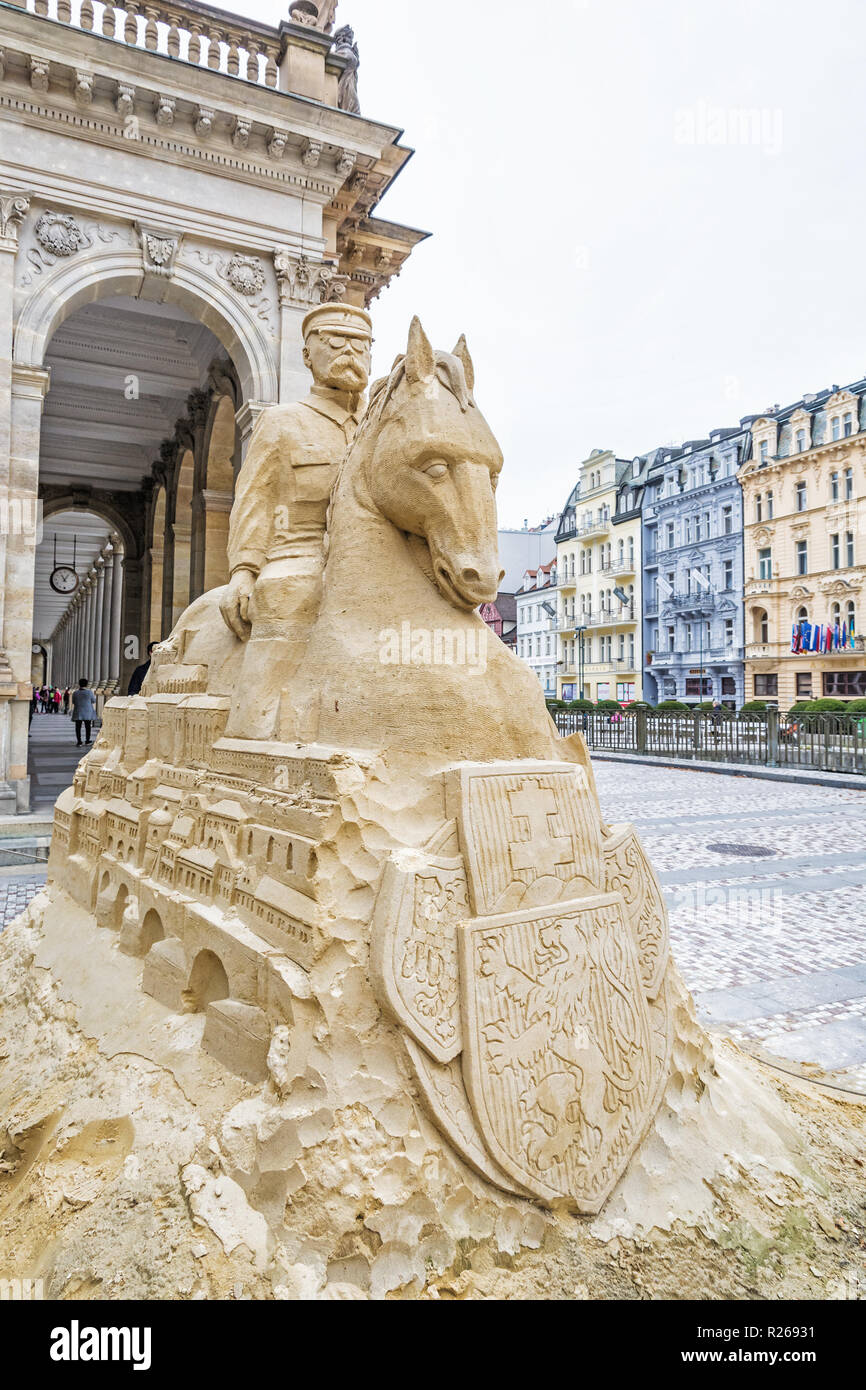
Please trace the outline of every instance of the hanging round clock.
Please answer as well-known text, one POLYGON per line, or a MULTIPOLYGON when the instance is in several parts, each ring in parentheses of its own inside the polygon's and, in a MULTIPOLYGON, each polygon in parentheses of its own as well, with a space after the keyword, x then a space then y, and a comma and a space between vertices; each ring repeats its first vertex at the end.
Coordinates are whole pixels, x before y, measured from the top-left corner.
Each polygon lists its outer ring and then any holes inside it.
POLYGON ((67 565, 58 565, 53 571, 50 577, 50 583, 55 592, 64 595, 71 594, 78 588, 79 578, 75 570, 67 565))
POLYGON ((49 580, 52 589, 59 594, 66 596, 75 592, 79 584, 79 578, 76 567, 77 551, 77 536, 74 537, 73 560, 72 565, 58 564, 57 559, 57 535, 54 539, 54 567, 49 580))

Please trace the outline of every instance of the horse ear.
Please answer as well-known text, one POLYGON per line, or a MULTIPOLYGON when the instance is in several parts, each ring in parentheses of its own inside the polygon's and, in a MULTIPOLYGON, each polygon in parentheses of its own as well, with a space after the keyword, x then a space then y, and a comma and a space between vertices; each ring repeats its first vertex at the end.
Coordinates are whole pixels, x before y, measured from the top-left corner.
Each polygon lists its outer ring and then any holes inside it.
POLYGON ((466 382, 470 393, 474 390, 475 380, 475 373, 474 364, 470 355, 465 335, 461 335, 454 349, 453 355, 459 359, 463 364, 466 382))
POLYGON ((432 381, 435 371, 435 361, 433 349, 424 331, 419 318, 415 315, 410 327, 406 360, 406 378, 411 383, 432 381))

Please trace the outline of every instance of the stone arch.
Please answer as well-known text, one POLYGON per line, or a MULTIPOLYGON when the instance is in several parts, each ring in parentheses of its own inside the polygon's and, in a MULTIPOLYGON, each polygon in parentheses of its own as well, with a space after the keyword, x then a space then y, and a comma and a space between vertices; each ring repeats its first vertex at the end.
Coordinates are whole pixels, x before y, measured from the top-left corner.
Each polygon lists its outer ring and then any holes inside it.
POLYGON ((165 938, 165 932, 161 917, 155 909, 150 908, 144 917, 139 936, 139 948, 136 953, 144 957, 155 944, 165 938))
MULTIPOLYGON (((22 367, 41 368, 50 339, 67 317, 82 305, 113 296, 140 297, 143 271, 141 252, 127 247, 113 247, 59 261, 39 282, 24 305, 16 325, 13 361, 22 367)), ((211 330, 225 348, 237 370, 243 399, 250 402, 273 403, 278 399, 277 363, 263 324, 254 318, 247 305, 207 274, 190 263, 179 262, 170 278, 164 280, 165 299, 178 305, 211 330)))
MULTIPOLYGON (((141 613, 141 555, 142 551, 141 512, 132 493, 125 511, 121 510, 114 496, 100 489, 49 485, 40 489, 44 537, 50 537, 52 517, 81 518, 82 529, 95 519, 105 526, 105 542, 110 541, 110 566, 117 565, 121 586, 118 612, 113 616, 110 611, 111 587, 106 579, 103 598, 105 603, 104 640, 101 636, 94 651, 95 670, 78 669, 70 645, 64 645, 61 624, 67 621, 79 596, 74 594, 52 634, 54 676, 61 685, 73 685, 83 673, 93 680, 99 674, 98 693, 107 694, 125 690, 127 678, 138 661, 138 652, 126 653, 124 635, 139 633, 141 613)), ((77 561, 83 584, 87 577, 80 553, 77 561)), ((113 577, 114 571, 103 566, 104 573, 113 577)), ((45 539, 37 549, 37 558, 45 539)))
POLYGON ((111 916, 109 924, 113 929, 120 930, 123 923, 123 915, 128 904, 129 892, 126 883, 121 883, 117 890, 111 912, 111 916))
POLYGON ((230 997, 230 989, 227 971, 217 954, 207 949, 200 951, 194 960, 183 996, 184 1005, 188 1011, 198 1013, 206 1011, 209 1004, 230 997))

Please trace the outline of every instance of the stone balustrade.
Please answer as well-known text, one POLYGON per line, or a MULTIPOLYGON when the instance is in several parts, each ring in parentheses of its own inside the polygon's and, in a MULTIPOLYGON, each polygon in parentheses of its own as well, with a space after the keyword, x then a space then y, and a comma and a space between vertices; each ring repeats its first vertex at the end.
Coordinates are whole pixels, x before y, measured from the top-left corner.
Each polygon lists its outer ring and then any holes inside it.
POLYGON ((209 5, 193 2, 155 5, 130 2, 123 5, 105 5, 93 0, 11 0, 18 7, 43 18, 134 47, 270 88, 278 88, 283 43, 280 33, 271 27, 227 13, 209 5))

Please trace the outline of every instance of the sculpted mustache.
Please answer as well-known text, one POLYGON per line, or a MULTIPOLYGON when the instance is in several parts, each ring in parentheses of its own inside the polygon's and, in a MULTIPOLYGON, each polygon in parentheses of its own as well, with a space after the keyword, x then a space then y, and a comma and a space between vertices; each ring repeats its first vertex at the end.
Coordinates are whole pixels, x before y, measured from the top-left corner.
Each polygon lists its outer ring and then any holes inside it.
POLYGON ((363 370, 360 364, 352 356, 340 356, 333 362, 333 370, 347 368, 351 368, 357 375, 363 375, 363 370))

